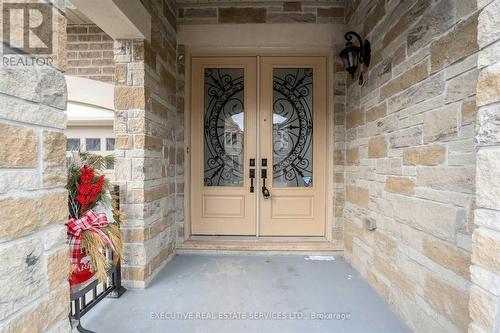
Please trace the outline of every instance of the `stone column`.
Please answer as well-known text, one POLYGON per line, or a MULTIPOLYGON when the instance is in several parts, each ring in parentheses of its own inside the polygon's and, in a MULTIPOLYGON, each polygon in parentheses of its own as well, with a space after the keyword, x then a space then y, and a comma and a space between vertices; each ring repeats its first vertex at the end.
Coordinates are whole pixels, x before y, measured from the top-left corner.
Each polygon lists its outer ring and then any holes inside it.
POLYGON ((115 60, 116 64, 115 81, 115 117, 116 149, 115 178, 121 189, 121 202, 126 215, 127 222, 123 227, 125 242, 125 253, 123 267, 124 284, 130 287, 144 288, 173 253, 176 233, 174 229, 176 152, 175 75, 170 74, 147 42, 140 40, 115 40, 115 60), (169 98, 168 92, 172 94, 173 98, 169 98))
MULTIPOLYGON (((64 8, 52 9, 50 3, 44 3, 52 13, 52 27, 48 27, 52 34, 52 54, 10 55, 6 44, 2 45, 0 69, 0 259, 0 332, 69 332, 69 285, 67 279, 70 269, 68 248, 66 244, 67 199, 65 158, 66 140, 63 130, 66 126, 66 83, 61 70, 65 64, 65 36, 66 20, 61 14, 64 8), (38 59, 40 65, 33 64, 32 59, 38 59), (15 60, 23 60, 23 65, 15 60)), ((29 6, 22 9, 29 10, 29 6)))
POLYGON ((478 42, 480 49, 478 64, 480 72, 477 88, 477 102, 478 108, 476 134, 477 164, 476 172, 477 194, 477 207, 475 211, 475 220, 476 228, 473 235, 471 277, 473 284, 471 288, 469 306, 472 322, 469 327, 469 332, 500 332, 500 326, 500 46, 500 0, 478 1, 478 5, 484 7, 479 16, 478 33, 478 42))
POLYGON ((144 280, 149 276, 148 261, 144 244, 148 237, 149 221, 147 220, 151 215, 151 209, 145 201, 145 167, 146 153, 145 149, 154 151, 162 147, 159 143, 145 136, 145 112, 146 102, 144 82, 144 56, 143 41, 120 40, 115 42, 115 120, 114 124, 115 138, 115 181, 120 185, 121 195, 120 201, 122 210, 127 214, 126 218, 127 222, 122 228, 125 244, 125 260, 122 265, 124 284, 130 286, 143 287, 144 280))

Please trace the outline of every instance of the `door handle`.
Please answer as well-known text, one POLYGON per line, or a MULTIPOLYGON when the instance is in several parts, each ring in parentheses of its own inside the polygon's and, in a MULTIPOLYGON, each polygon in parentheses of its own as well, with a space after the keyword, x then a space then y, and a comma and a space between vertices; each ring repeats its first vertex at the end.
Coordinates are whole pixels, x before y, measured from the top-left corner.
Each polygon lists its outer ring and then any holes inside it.
POLYGON ((254 182, 255 174, 255 170, 256 169, 252 168, 249 170, 249 174, 250 178, 249 176, 251 182, 250 187, 250 193, 254 193, 254 182))
POLYGON ((255 170, 255 160, 256 159, 253 158, 249 159, 249 166, 251 167, 249 170, 249 177, 251 182, 250 187, 250 193, 254 193, 254 188, 255 170))
POLYGON ((264 199, 268 199, 270 196, 270 192, 268 188, 266 187, 267 169, 261 169, 261 176, 263 183, 262 188, 262 192, 264 199))

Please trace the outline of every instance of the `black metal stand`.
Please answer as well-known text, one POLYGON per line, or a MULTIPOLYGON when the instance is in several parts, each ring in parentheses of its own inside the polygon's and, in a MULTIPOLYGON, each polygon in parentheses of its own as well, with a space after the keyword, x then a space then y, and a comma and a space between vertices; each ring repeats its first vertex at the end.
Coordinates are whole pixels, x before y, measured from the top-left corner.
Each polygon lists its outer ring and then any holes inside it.
MULTIPOLYGON (((119 260, 117 264, 112 266, 108 271, 108 280, 105 282, 99 282, 95 276, 91 279, 81 284, 72 286, 70 289, 70 301, 71 305, 69 317, 72 328, 76 323, 76 329, 82 333, 96 333, 96 332, 88 330, 81 326, 81 317, 84 315, 98 303, 103 299, 107 297, 112 298, 120 298, 121 296, 126 290, 121 283, 121 266, 119 260), (91 299, 88 303, 86 297, 89 292, 93 292, 91 299)), ((119 187, 115 184, 112 194, 114 205, 119 210, 119 187)), ((106 248, 104 248, 105 254, 109 261, 113 263, 113 253, 106 248)))
POLYGON ((120 264, 115 265, 108 271, 109 279, 109 284, 106 282, 100 283, 95 277, 88 281, 79 285, 75 285, 71 287, 70 296, 70 301, 72 305, 69 317, 72 324, 77 323, 76 328, 79 332, 86 333, 96 333, 82 327, 80 321, 83 316, 92 308, 103 299, 107 297, 112 298, 118 298, 127 290, 121 284, 121 269, 120 264), (92 292, 92 298, 88 303, 86 299, 89 292, 92 292), (98 292, 99 286, 102 286, 102 291, 98 292))
POLYGON ((107 297, 110 298, 120 298, 122 294, 126 291, 126 288, 121 285, 121 266, 119 262, 118 263, 115 268, 114 275, 113 273, 111 277, 114 288, 109 294, 107 297))

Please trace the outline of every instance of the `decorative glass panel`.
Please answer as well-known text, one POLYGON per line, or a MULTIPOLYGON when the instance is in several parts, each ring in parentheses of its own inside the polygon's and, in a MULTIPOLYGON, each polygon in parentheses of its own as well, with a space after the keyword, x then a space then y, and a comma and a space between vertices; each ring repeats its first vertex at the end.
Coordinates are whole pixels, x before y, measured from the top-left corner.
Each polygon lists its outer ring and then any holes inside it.
POLYGON ((100 151, 101 149, 101 142, 100 138, 87 138, 86 141, 86 150, 89 151, 100 151))
POLYGON ((204 70, 204 186, 243 186, 244 144, 244 70, 240 68, 210 68, 204 70))
POLYGON ((313 183, 313 70, 309 68, 274 68, 273 73, 273 187, 310 187, 313 183))
POLYGON ((78 151, 80 148, 80 139, 78 138, 68 138, 67 141, 67 145, 66 150, 69 151, 78 151))

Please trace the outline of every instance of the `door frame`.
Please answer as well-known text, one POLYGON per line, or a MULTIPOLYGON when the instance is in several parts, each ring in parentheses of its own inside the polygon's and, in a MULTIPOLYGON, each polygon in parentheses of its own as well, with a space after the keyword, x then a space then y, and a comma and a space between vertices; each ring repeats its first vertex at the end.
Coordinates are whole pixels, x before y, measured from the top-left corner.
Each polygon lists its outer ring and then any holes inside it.
POLYGON ((184 188, 184 241, 194 238, 199 239, 235 240, 235 236, 193 236, 191 229, 191 183, 190 179, 191 171, 191 85, 191 58, 196 57, 257 57, 257 68, 259 73, 259 57, 263 56, 312 57, 326 57, 326 79, 327 101, 326 100, 327 124, 326 132, 327 136, 326 180, 325 207, 325 236, 311 237, 241 236, 241 240, 248 240, 263 239, 267 241, 308 241, 315 240, 332 242, 333 226, 338 224, 334 215, 334 165, 333 161, 335 145, 334 138, 334 96, 333 92, 334 72, 334 49, 330 47, 297 48, 293 47, 270 48, 222 47, 207 48, 185 47, 185 63, 184 122, 185 126, 184 137, 185 147, 184 188))

